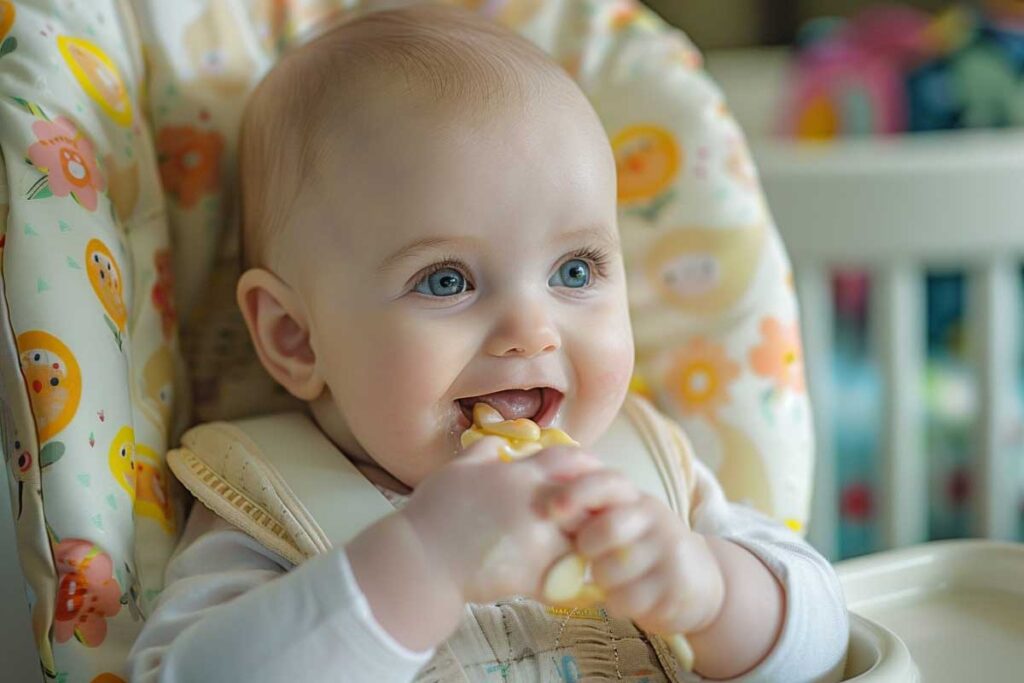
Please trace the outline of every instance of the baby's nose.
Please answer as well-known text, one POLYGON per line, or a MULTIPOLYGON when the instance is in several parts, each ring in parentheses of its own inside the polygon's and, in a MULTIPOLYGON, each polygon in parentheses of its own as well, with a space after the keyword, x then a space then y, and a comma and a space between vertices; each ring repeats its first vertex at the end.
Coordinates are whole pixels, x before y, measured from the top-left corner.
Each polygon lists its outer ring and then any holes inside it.
POLYGON ((543 306, 526 303, 510 305, 496 326, 486 344, 486 353, 498 357, 507 357, 512 356, 529 358, 557 350, 561 345, 561 339, 556 325, 543 306))

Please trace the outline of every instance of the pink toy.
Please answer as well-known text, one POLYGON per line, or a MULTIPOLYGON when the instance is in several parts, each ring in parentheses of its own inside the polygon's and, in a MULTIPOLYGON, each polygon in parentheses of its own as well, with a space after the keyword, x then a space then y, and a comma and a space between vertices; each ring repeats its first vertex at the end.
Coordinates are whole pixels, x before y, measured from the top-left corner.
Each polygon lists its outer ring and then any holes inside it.
POLYGON ((798 56, 791 77, 792 86, 783 114, 781 132, 784 136, 805 139, 829 139, 839 136, 895 133, 906 128, 907 113, 903 81, 906 69, 932 51, 928 31, 931 21, 928 15, 909 8, 897 7, 880 7, 867 10, 858 17, 829 30, 809 43, 798 56))

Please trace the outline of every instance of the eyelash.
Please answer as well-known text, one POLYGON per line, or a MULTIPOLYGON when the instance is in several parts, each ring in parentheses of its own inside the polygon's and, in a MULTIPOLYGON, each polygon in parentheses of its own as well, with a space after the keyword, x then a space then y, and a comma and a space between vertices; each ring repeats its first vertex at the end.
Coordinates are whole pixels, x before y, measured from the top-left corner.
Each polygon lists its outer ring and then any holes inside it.
MULTIPOLYGON (((585 247, 575 250, 560 262, 558 267, 568 261, 576 259, 584 260, 591 264, 598 279, 604 279, 607 275, 610 258, 609 253, 599 248, 585 247)), ((454 269, 461 273, 469 285, 470 290, 475 289, 475 285, 468 274, 470 269, 464 262, 455 257, 444 257, 415 276, 411 282, 413 286, 441 270, 454 269)))

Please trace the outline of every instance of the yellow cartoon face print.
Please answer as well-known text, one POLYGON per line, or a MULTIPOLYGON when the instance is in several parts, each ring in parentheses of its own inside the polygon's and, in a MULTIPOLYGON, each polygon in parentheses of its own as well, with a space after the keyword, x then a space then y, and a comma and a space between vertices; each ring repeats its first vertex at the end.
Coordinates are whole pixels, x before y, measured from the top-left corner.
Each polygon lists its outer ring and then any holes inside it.
POLYGON ((170 492, 170 479, 166 468, 154 450, 143 444, 137 445, 136 473, 137 488, 134 509, 137 515, 153 519, 160 523, 167 533, 173 533, 175 529, 175 521, 170 492))
POLYGON ((647 252, 644 269, 648 279, 666 303, 689 313, 700 314, 724 311, 734 306, 748 289, 757 269, 766 233, 765 228, 761 225, 745 228, 690 228, 673 230, 655 242, 647 252))
POLYGON ((122 78, 114 62, 95 44, 85 39, 62 35, 57 38, 58 47, 68 66, 79 84, 92 100, 96 102, 107 115, 119 125, 126 127, 132 123, 132 108, 130 99, 122 78))
POLYGON ((142 405, 143 411, 158 428, 165 429, 169 423, 172 412, 174 393, 174 359, 173 354, 167 346, 161 346, 145 363, 142 374, 142 405))
POLYGON ((82 380, 78 364, 71 352, 58 338, 46 332, 37 330, 23 333, 17 338, 22 373, 25 379, 36 424, 40 444, 45 443, 68 425, 74 416, 80 401, 82 380))
POLYGON ((116 480, 128 494, 134 502, 136 495, 136 486, 137 482, 134 432, 131 426, 125 425, 119 429, 111 443, 108 453, 108 465, 112 474, 116 480))
POLYGON ((618 181, 618 201, 624 204, 647 201, 653 199, 669 188, 676 177, 683 159, 683 153, 672 133, 658 126, 645 124, 627 127, 615 135, 611 142, 616 162, 618 181))
POLYGON ((127 317, 127 312, 123 297, 123 283, 120 268, 107 247, 99 239, 91 239, 87 245, 85 254, 86 266, 90 283, 111 321, 119 333, 124 331, 127 317))

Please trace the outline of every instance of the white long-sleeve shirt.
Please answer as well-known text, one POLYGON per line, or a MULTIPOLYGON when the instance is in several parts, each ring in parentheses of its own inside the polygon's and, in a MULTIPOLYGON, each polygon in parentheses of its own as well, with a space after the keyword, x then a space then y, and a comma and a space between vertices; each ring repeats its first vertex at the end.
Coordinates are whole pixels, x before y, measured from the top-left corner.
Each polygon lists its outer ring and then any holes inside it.
MULTIPOLYGON (((380 683, 411 681, 434 652, 413 653, 399 644, 377 623, 353 575, 343 549, 331 550, 296 567, 197 503, 193 509, 181 541, 167 569, 165 589, 129 656, 128 673, 132 682, 255 681, 288 681, 337 680, 380 683)), ((798 536, 751 509, 727 502, 712 474, 699 461, 693 464, 698 503, 690 518, 695 531, 733 541, 759 557, 780 582, 787 594, 784 627, 772 651, 754 670, 734 680, 745 682, 839 681, 848 638, 848 620, 838 580, 830 564, 798 536)), ((687 675, 686 680, 701 681, 701 677, 687 675)))

